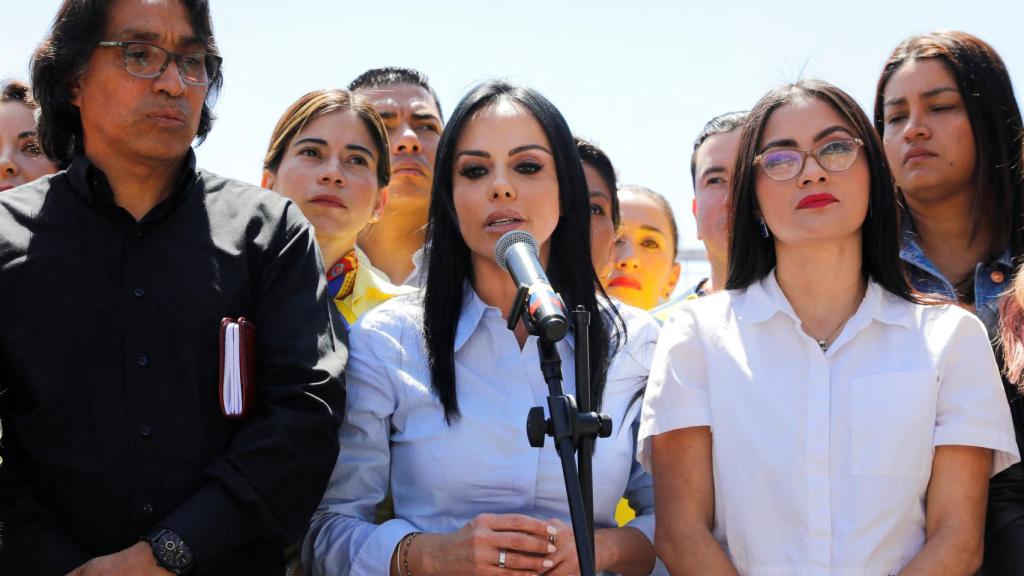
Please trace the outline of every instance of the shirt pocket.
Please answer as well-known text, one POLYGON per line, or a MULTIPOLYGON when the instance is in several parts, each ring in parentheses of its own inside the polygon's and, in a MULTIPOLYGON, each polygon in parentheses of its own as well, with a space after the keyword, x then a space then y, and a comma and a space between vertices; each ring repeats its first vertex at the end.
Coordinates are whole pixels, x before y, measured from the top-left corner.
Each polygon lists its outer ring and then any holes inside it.
POLYGON ((929 369, 888 373, 853 379, 851 393, 852 474, 857 475, 879 475, 909 477, 929 476, 934 449, 932 442, 935 424, 938 381, 936 372, 929 369))

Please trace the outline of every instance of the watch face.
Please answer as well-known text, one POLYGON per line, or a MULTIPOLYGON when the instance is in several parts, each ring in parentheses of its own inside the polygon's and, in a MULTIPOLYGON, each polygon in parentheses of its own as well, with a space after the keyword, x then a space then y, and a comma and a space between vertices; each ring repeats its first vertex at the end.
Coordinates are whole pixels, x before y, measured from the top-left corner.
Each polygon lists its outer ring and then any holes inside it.
POLYGON ((173 534, 165 533, 156 541, 156 548, 158 552, 160 561, 168 568, 181 570, 190 565, 193 559, 192 553, 182 539, 173 534))

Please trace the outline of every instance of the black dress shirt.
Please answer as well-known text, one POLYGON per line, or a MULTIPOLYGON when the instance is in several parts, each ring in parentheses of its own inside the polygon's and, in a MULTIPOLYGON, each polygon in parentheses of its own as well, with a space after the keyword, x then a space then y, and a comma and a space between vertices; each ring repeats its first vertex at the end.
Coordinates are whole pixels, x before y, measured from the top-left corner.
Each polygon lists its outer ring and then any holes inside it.
POLYGON ((172 529, 193 549, 201 574, 283 574, 283 544, 300 538, 331 474, 338 448, 337 431, 344 405, 342 375, 347 351, 336 338, 320 255, 311 228, 295 205, 275 193, 195 169, 195 156, 190 152, 174 192, 138 222, 117 204, 102 172, 81 155, 66 170, 0 195, 0 417, 3 423, 3 462, 0 466, 0 519, 5 524, 0 547, 0 574, 61 575, 94 557, 120 551, 157 526, 172 529), (251 319, 256 328, 256 402, 252 413, 239 422, 222 417, 218 396, 220 319, 241 316, 251 319))

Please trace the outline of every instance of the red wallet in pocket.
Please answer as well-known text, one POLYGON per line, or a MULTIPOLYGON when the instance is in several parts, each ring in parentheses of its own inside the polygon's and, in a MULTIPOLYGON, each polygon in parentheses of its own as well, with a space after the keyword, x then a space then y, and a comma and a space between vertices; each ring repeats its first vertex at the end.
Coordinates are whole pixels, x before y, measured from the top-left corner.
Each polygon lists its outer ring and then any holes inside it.
POLYGON ((237 319, 225 318, 221 321, 220 332, 219 400, 222 414, 229 419, 244 419, 250 411, 253 403, 253 398, 255 371, 254 348, 255 338, 255 329, 253 324, 243 317, 237 319))

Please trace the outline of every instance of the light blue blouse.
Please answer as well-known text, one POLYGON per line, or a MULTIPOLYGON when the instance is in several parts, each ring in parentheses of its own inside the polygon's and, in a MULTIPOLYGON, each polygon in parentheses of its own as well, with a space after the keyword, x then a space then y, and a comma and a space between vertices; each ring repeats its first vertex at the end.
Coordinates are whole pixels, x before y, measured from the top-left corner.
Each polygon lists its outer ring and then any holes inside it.
MULTIPOLYGON (((420 293, 394 298, 366 314, 350 331, 346 416, 340 432, 340 453, 326 493, 313 518, 303 549, 303 559, 313 575, 387 575, 394 550, 400 539, 412 531, 455 532, 480 513, 519 513, 542 519, 555 517, 571 524, 560 463, 550 438, 543 449, 530 448, 525 431, 526 414, 533 406, 546 406, 547 388, 540 371, 535 336, 521 348, 497 308, 486 305, 467 284, 454 347, 455 368, 461 417, 450 426, 445 423, 443 408, 433 394, 423 337, 420 293), (384 498, 390 483, 397 517, 378 526, 372 522, 377 504, 384 498)), ((616 503, 625 496, 639 516, 629 524, 654 541, 653 482, 635 460, 637 421, 659 327, 645 312, 619 304, 628 335, 610 365, 601 409, 613 418, 613 436, 598 440, 594 461, 594 507, 596 527, 614 527, 616 503)), ((573 340, 571 336, 559 343, 565 392, 575 394, 573 340)))

